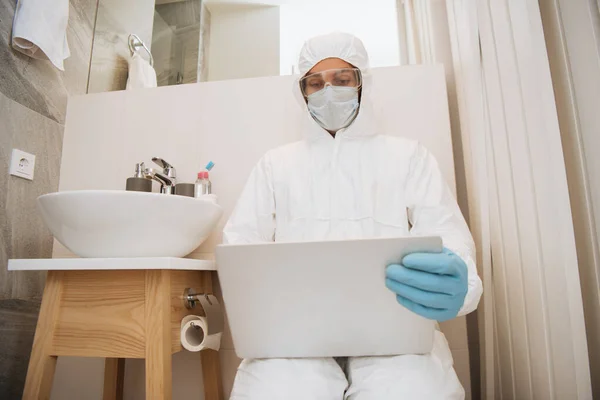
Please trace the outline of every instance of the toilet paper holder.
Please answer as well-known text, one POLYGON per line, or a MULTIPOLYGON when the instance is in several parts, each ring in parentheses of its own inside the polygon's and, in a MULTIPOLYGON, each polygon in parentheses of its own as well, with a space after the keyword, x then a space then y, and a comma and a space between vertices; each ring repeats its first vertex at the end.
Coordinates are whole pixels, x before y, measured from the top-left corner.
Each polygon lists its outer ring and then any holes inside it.
POLYGON ((224 325, 224 316, 218 299, 213 294, 197 293, 193 288, 186 288, 183 295, 184 306, 188 309, 192 309, 199 303, 203 309, 207 320, 208 330, 208 334, 215 334, 223 331, 224 325))

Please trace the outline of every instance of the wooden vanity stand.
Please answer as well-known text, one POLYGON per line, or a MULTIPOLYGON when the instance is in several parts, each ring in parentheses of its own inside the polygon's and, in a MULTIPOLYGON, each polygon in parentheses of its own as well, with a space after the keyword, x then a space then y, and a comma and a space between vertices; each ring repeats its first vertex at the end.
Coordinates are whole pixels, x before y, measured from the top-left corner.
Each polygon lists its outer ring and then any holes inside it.
MULTIPOLYGON (((180 324, 183 317, 190 314, 203 315, 202 307, 198 306, 191 310, 184 308, 183 295, 186 288, 193 288, 202 293, 212 294, 211 272, 216 269, 213 261, 174 258, 74 259, 10 260, 8 270, 44 270, 48 271, 23 394, 23 400, 49 399, 58 356, 105 357, 104 389, 103 400, 122 399, 124 382, 124 358, 145 358, 146 380, 146 398, 154 400, 172 399, 172 354, 183 350, 180 341, 180 324)), ((201 352, 205 400, 222 400, 223 396, 218 351, 206 350, 201 352)))

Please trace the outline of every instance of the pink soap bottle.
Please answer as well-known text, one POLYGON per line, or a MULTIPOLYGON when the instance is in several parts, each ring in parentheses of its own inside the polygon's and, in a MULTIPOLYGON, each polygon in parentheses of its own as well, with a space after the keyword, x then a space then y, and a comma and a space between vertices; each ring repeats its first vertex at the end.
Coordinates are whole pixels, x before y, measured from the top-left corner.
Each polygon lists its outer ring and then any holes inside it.
POLYGON ((207 175, 208 174, 206 171, 202 171, 197 174, 197 179, 195 183, 195 197, 198 198, 202 197, 204 195, 208 194, 209 190, 209 182, 207 175))
POLYGON ((205 171, 198 172, 197 179, 195 185, 195 197, 199 198, 203 196, 212 194, 212 186, 211 182, 209 178, 209 172, 214 166, 214 164, 211 160, 207 165, 205 171))

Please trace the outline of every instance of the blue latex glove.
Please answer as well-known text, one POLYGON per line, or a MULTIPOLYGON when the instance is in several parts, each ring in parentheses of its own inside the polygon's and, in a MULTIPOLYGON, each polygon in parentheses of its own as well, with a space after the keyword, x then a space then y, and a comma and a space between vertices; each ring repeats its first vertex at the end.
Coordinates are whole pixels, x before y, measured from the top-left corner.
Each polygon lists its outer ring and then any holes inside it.
POLYGON ((386 286, 396 294, 398 303, 417 314, 429 319, 440 321, 445 321, 456 317, 464 302, 468 289, 468 268, 464 261, 450 250, 444 248, 441 253, 415 253, 405 256, 400 265, 389 265, 386 270, 386 286))

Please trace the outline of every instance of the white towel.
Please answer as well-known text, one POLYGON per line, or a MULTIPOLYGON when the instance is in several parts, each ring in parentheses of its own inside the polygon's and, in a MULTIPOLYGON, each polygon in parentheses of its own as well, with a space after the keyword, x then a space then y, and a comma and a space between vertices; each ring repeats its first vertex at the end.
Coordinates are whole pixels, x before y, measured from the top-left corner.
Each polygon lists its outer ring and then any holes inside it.
POLYGON ((135 53, 129 61, 129 70, 126 88, 128 90, 142 88, 148 88, 157 87, 157 80, 156 73, 154 69, 147 60, 137 53, 135 53))
POLYGON ((12 42, 13 48, 33 58, 46 60, 50 60, 54 66, 64 72, 64 66, 63 61, 70 56, 70 52, 66 35, 69 12, 69 0, 19 0, 16 9, 13 23, 12 42))

